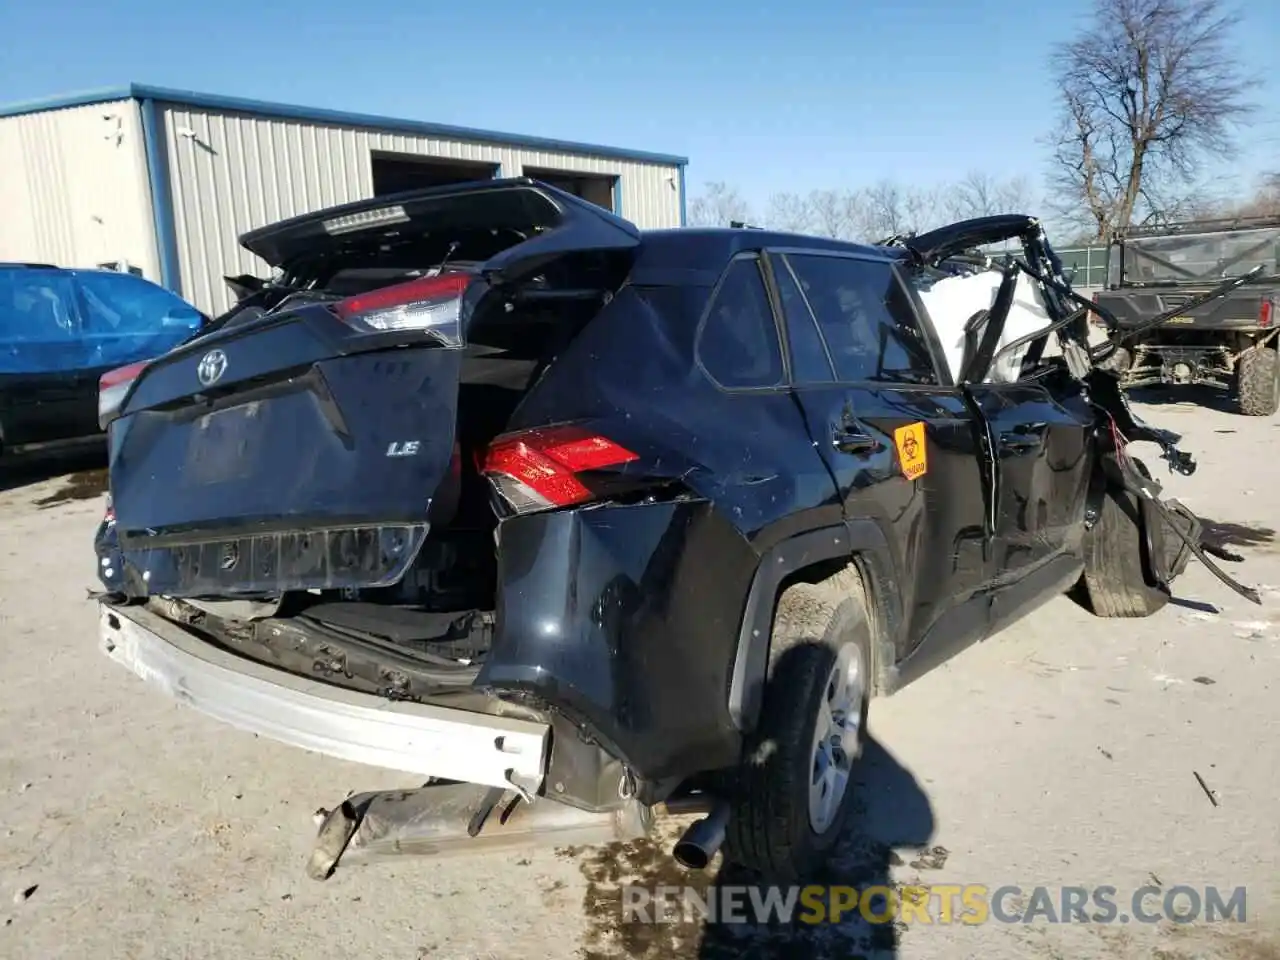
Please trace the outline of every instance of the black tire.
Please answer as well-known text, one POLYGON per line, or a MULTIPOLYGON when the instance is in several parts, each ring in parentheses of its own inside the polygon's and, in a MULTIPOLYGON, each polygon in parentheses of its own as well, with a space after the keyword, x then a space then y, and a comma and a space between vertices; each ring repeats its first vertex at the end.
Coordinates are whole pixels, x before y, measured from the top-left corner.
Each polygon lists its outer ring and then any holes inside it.
POLYGON ((1267 346, 1249 349, 1237 360, 1236 377, 1236 391, 1240 412, 1247 416, 1273 416, 1280 407, 1280 353, 1267 346))
MULTIPOLYGON (((1169 595, 1151 581, 1147 573, 1147 541, 1138 498, 1124 489, 1109 487, 1104 496, 1097 522, 1085 535, 1084 548, 1083 604, 1097 616, 1107 618, 1134 618, 1150 616, 1164 607, 1169 601, 1169 595)), ((1135 461, 1137 468, 1149 478, 1149 472, 1141 461, 1135 461)))
POLYGON ((873 684, 871 630, 862 583, 855 569, 851 568, 820 584, 799 584, 789 587, 778 600, 771 640, 770 661, 758 727, 749 742, 734 782, 731 811, 724 847, 725 862, 748 868, 779 884, 806 881, 822 866, 842 832, 852 805, 857 762, 866 738, 866 717, 873 684), (863 678, 855 746, 848 751, 849 770, 841 798, 821 830, 816 830, 810 816, 810 790, 815 781, 816 727, 837 663, 855 654, 860 657, 863 678))

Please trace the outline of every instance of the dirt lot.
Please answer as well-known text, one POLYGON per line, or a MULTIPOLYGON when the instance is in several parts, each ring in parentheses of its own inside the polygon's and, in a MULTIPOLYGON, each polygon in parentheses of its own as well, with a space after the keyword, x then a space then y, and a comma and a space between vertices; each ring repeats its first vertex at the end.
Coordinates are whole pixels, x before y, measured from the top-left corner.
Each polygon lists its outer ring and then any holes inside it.
POLYGON ((1280 422, 1252 420, 1181 403, 1147 408, 1150 419, 1183 433, 1202 466, 1193 478, 1168 477, 1167 487, 1224 530, 1248 557, 1242 576, 1267 590, 1266 607, 1253 608, 1194 566, 1181 583, 1181 602, 1144 622, 1095 621, 1063 599, 872 709, 873 744, 862 790, 864 811, 829 882, 1017 885, 1021 888, 1113 885, 1122 913, 1132 891, 1145 885, 1248 888, 1245 924, 1021 924, 870 926, 861 921, 766 935, 733 927, 620 925, 618 882, 709 884, 715 877, 681 875, 666 862, 665 845, 646 843, 607 853, 552 850, 436 862, 410 860, 349 870, 320 885, 302 874, 315 809, 356 790, 407 784, 403 778, 302 753, 220 726, 152 692, 97 652, 94 608, 84 596, 94 577, 89 540, 101 511, 100 478, 90 474, 0 482, 0 695, 0 885, 0 957, 281 958, 692 957, 743 956, 957 958, 1280 958, 1280 821, 1275 812, 1280 788, 1280 557, 1273 539, 1280 524, 1280 422))

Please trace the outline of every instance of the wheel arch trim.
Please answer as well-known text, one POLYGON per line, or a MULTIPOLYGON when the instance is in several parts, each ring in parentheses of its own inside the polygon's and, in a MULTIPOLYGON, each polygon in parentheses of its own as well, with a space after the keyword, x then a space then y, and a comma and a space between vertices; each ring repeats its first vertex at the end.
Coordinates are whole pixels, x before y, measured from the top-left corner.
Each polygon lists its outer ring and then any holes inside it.
POLYGON ((896 636, 902 620, 895 568, 887 539, 878 522, 865 518, 799 533, 774 545, 761 556, 746 599, 728 693, 728 710, 735 727, 742 732, 753 730, 758 722, 768 662, 774 612, 781 584, 791 575, 817 564, 844 559, 857 563, 866 590, 873 637, 871 673, 873 693, 883 687, 883 673, 896 662, 896 636))

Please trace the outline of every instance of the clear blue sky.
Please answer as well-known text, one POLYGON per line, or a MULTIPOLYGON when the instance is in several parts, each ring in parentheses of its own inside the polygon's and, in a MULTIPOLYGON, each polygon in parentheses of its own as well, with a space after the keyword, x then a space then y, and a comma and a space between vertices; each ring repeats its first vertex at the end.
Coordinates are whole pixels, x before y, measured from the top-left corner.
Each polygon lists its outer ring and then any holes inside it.
MULTIPOLYGON (((1088 9, 1086 0, 1022 4, 983 0, 817 0, 756 4, 655 0, 457 3, 372 0, 224 0, 187 7, 181 0, 12 0, 0 3, 0 103, 134 81, 217 93, 390 115, 688 155, 691 194, 707 180, 728 180, 760 207, 772 191, 857 186, 886 176, 927 185, 981 167, 998 176, 1026 175, 1041 183, 1045 156, 1035 140, 1045 132, 1053 93, 1042 67, 1052 42, 1071 33, 1088 9)), ((1256 97, 1268 107, 1224 176, 1280 167, 1280 2, 1252 2, 1239 41, 1239 57, 1272 77, 1256 97)))

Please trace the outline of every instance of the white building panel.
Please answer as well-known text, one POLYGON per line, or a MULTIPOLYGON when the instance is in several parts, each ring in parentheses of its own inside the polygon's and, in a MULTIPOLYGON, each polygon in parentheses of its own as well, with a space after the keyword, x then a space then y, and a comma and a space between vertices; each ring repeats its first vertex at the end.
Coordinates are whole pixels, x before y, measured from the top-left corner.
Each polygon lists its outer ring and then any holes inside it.
POLYGON ((123 260, 141 268, 148 279, 160 279, 141 118, 137 102, 127 99, 0 117, 0 260, 45 262, 68 267, 86 267, 123 260))

